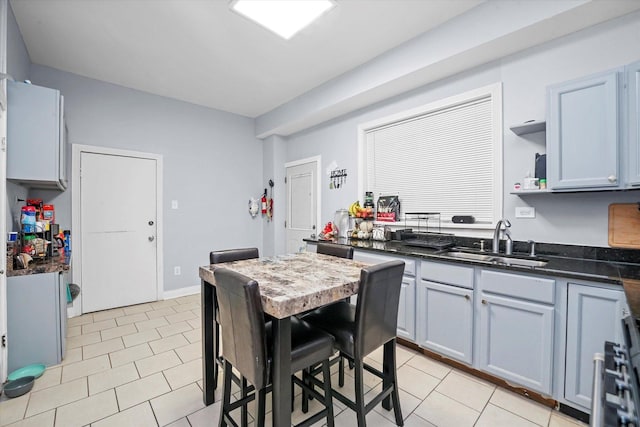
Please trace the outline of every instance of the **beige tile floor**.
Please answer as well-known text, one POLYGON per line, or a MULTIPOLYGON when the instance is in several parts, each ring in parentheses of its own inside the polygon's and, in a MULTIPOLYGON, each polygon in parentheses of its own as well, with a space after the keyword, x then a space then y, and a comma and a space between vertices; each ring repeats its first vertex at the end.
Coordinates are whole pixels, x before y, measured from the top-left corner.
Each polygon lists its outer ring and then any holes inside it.
MULTIPOLYGON (((13 399, 0 396, 0 426, 59 427, 89 426, 96 427, 138 427, 153 426, 196 427, 217 425, 220 407, 219 392, 215 404, 205 408, 202 398, 200 307, 200 294, 99 312, 69 319, 66 357, 62 364, 48 368, 29 394, 13 399)), ((506 390, 446 366, 404 347, 398 347, 398 372, 402 412, 407 427, 464 427, 468 426, 485 427, 574 427, 583 424, 506 390)), ((394 425, 393 413, 378 407, 366 417, 370 427, 390 427, 394 425)), ((336 427, 356 425, 353 412, 337 401, 334 405, 336 427)), ((380 381, 369 375, 365 380, 369 397, 381 387, 380 381)), ((343 394, 352 396, 353 381, 348 370, 343 394)), ((381 368, 381 352, 374 352, 366 361, 381 368)), ((303 420, 298 394, 294 422, 303 420)), ((309 407, 317 410, 319 403, 314 400, 309 407)), ((270 403, 266 421, 270 422, 270 403)), ((333 375, 332 382, 337 385, 337 376, 333 375)))

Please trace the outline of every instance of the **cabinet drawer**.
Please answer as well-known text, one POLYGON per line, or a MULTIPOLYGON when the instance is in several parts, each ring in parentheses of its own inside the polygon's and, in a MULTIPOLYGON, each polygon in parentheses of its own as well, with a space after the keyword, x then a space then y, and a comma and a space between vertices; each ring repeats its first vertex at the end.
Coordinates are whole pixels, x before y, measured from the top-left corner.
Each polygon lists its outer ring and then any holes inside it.
POLYGON ((435 282, 457 285, 471 289, 473 288, 474 267, 461 266, 445 263, 439 263, 426 261, 422 261, 421 268, 421 275, 423 279, 435 282))
POLYGON ((493 293, 512 296, 524 299, 550 304, 554 304, 554 290, 555 280, 551 279, 538 277, 521 275, 489 270, 482 270, 480 276, 480 285, 482 290, 493 293))
POLYGON ((356 250, 354 253, 354 260, 360 261, 372 264, 376 264, 391 261, 397 260, 401 260, 405 262, 405 268, 404 273, 405 275, 414 276, 416 275, 416 263, 414 259, 399 257, 381 255, 374 253, 356 250))

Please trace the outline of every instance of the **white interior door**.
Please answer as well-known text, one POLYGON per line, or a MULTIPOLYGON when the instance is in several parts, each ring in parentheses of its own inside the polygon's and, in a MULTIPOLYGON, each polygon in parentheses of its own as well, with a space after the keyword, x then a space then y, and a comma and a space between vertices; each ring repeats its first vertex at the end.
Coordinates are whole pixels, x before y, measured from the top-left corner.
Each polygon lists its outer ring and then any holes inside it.
POLYGON ((286 166, 286 185, 287 213, 286 228, 287 253, 299 252, 304 249, 305 245, 302 239, 317 234, 318 202, 318 172, 319 160, 313 160, 308 162, 286 166))
POLYGON ((81 276, 82 312, 88 312, 158 300, 157 213, 157 159, 82 152, 80 158, 81 276))

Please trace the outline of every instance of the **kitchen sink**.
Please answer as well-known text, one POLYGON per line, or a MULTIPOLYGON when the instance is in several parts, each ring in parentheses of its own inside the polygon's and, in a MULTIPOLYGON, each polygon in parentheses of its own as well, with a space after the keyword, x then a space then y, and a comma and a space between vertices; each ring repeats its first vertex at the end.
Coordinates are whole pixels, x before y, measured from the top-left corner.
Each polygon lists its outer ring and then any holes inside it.
POLYGON ((546 265, 548 261, 537 259, 529 259, 506 256, 502 256, 495 254, 486 254, 456 250, 450 250, 440 254, 446 257, 474 261, 496 263, 508 265, 532 267, 542 267, 546 265))
POLYGON ((494 259, 494 256, 490 255, 475 253, 466 252, 458 251, 449 251, 444 253, 445 256, 462 259, 476 261, 490 261, 494 259))
POLYGON ((536 267, 542 267, 546 265, 548 261, 542 260, 527 259, 517 258, 513 258, 501 256, 497 257, 493 257, 492 261, 504 264, 511 265, 525 266, 536 267))

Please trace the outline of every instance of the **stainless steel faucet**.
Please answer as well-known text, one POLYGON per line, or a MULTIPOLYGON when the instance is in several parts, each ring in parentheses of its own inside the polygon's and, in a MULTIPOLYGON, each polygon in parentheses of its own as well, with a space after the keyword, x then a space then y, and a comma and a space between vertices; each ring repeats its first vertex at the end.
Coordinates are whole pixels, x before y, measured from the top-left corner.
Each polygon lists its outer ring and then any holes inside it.
POLYGON ((492 246, 492 252, 495 253, 499 253, 500 241, 500 236, 503 224, 505 227, 505 229, 510 227, 511 225, 510 221, 507 219, 502 219, 497 222, 494 232, 492 246))

